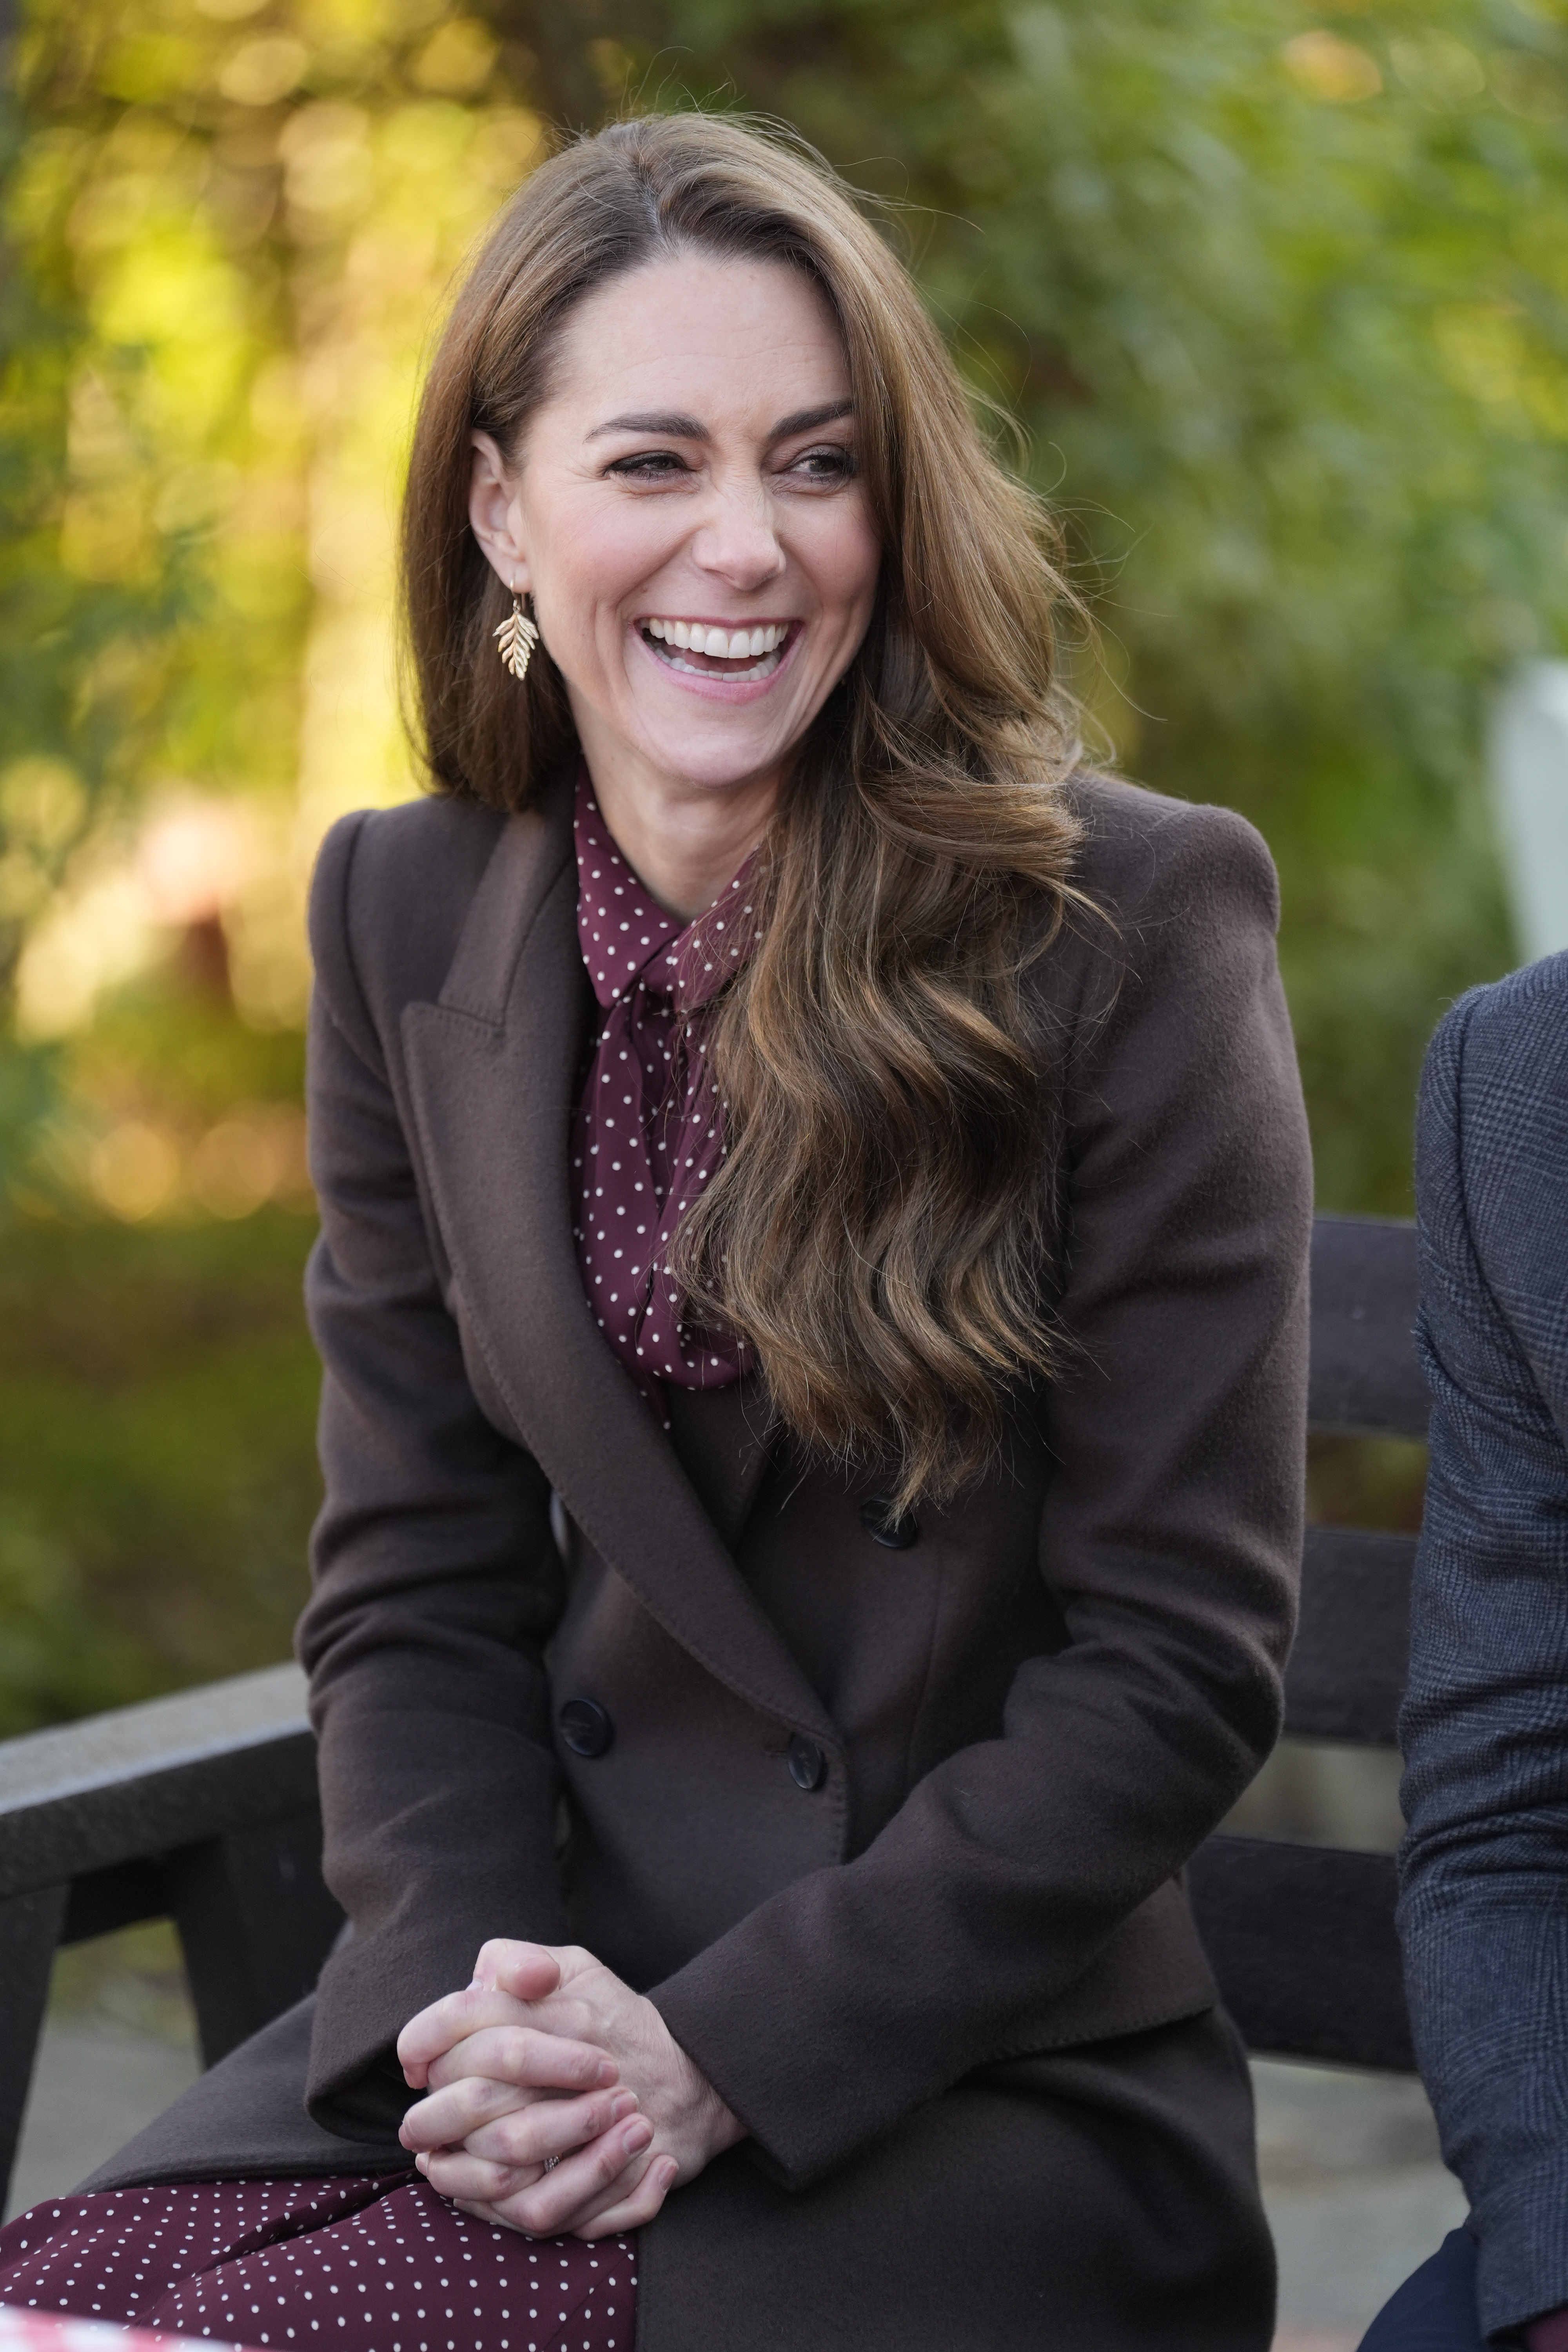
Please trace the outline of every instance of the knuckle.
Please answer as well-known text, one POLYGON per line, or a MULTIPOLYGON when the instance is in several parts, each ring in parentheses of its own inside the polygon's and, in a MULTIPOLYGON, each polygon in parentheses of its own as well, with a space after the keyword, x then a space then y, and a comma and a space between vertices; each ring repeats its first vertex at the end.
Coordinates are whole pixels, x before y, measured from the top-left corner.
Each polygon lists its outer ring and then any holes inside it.
POLYGON ((539 2134, 527 2111, 506 2120, 493 2127, 490 2136, 497 2159, 514 2166, 538 2161, 535 2144, 539 2134))
POLYGON ((527 2078, 539 2037, 529 2028, 506 2028, 499 2034, 496 2063, 508 2079, 520 2082, 527 2078))

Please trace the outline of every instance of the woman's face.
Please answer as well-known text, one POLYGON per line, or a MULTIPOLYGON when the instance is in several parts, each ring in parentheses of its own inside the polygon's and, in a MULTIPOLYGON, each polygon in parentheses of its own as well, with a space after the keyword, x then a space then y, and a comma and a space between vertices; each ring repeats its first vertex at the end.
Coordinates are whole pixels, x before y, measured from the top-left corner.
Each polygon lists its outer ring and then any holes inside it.
POLYGON ((477 435, 472 513, 475 530, 502 581, 531 593, 541 635, 565 679, 589 765, 709 790, 767 782, 779 769, 858 649, 872 611, 880 555, 853 457, 855 428, 845 354, 829 308, 806 277, 785 266, 689 255, 645 267, 604 286, 574 310, 563 331, 551 396, 531 416, 517 472, 509 472, 488 436, 477 435))

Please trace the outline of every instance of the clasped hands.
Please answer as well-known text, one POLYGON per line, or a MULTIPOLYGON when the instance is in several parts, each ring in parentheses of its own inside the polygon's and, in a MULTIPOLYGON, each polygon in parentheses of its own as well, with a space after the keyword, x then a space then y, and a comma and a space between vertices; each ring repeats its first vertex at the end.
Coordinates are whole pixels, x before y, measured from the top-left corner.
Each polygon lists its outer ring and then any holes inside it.
POLYGON ((405 2115, 399 2136, 431 2187, 475 2217, 537 2237, 573 2235, 588 2242, 635 2229, 654 2218, 673 2185, 694 2178, 713 2157, 745 2136, 742 2126, 669 2032, 658 2011, 584 1950, 497 1939, 482 1947, 469 1988, 437 2001, 412 2019, 398 2037, 397 2056, 409 2087, 426 2093, 405 2115))

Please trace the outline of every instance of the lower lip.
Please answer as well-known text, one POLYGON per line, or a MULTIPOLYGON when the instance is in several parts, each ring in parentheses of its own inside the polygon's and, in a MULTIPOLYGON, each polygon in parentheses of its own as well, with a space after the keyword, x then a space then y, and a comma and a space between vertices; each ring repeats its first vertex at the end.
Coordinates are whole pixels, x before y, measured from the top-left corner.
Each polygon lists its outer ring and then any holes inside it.
POLYGON ((657 650, 637 626, 631 631, 638 646, 666 680, 697 697, 727 704, 746 704, 762 698, 774 688, 789 666, 805 630, 798 625, 793 626, 772 673, 763 678, 729 678, 718 674, 700 674, 688 668, 677 668, 657 650))

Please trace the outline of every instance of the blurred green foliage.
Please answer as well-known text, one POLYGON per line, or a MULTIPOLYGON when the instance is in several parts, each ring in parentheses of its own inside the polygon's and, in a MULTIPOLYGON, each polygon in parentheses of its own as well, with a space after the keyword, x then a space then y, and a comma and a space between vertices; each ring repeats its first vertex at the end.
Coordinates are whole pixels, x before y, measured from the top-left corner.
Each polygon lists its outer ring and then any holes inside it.
MULTIPOLYGON (((491 0, 468 16, 417 0, 31 0, 11 143, 5 417, 0 457, 8 552, 0 579, 0 761, 51 759, 74 783, 5 800, 0 905, 14 955, 100 806, 178 775, 223 793, 287 795, 301 772, 302 657, 334 569, 384 573, 384 543, 351 493, 387 499, 423 332, 465 243, 536 150, 538 119, 590 125, 624 104, 742 104, 788 118, 886 207, 978 389, 1023 418, 1033 478, 1057 497, 1099 608, 1105 670, 1079 663, 1094 716, 1129 768, 1165 788, 1243 807, 1275 847, 1286 887, 1285 952, 1328 1204, 1406 1206, 1409 1105, 1419 1047, 1447 996, 1511 960, 1478 765, 1483 698, 1510 661, 1563 639, 1567 47, 1563 0, 1074 0, 1005 7, 992 0, 491 0), (366 285, 390 271, 402 338, 362 331, 366 285), (305 509, 323 494, 343 507, 336 545, 305 509)), ((363 797, 410 787, 374 726, 364 730, 363 797)), ((353 737, 334 749, 353 800, 353 737)))
POLYGON ((112 1223, 12 1227, 0 1252, 0 1736, 285 1656, 305 1589, 304 1542, 320 1492, 310 1444, 318 1372, 298 1306, 307 1223, 274 1210, 247 1221, 132 1229, 112 1223))
POLYGON ((398 471, 422 351, 463 253, 557 128, 591 127, 626 106, 739 105, 791 121, 864 191, 912 262, 979 396, 1022 421, 1026 469, 1062 514, 1098 631, 1071 655, 1094 739, 1158 788, 1238 806, 1264 830, 1282 870, 1284 963, 1307 1080, 1325 1207, 1407 1210, 1410 1111, 1421 1047, 1447 998, 1513 961, 1479 760, 1487 697, 1521 656, 1563 650, 1568 622, 1568 0, 26 0, 4 135, 0 410, 0 1143, 17 1213, 1 1239, 0 1724, 15 1726, 278 1654, 296 1597, 310 1494, 310 1370, 293 1289, 306 1235, 298 1141, 300 891, 316 839, 337 810, 414 789, 393 696, 389 551, 398 471))

